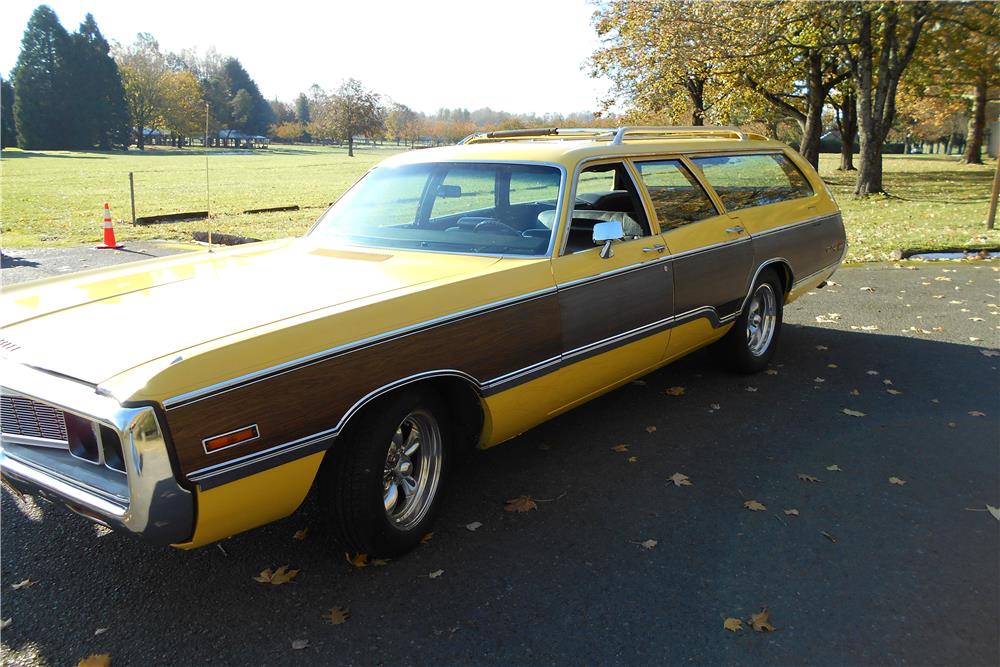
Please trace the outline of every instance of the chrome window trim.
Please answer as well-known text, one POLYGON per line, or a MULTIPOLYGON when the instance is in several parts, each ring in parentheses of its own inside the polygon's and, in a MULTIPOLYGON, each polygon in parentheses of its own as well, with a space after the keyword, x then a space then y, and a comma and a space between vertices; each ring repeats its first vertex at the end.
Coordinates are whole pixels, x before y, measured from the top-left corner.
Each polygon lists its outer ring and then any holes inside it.
MULTIPOLYGON (((303 236, 308 238, 319 225, 321 220, 338 201, 377 168, 391 168, 424 164, 459 164, 463 163, 476 164, 531 166, 541 166, 559 169, 560 175, 560 186, 555 207, 556 219, 546 250, 542 253, 530 255, 521 254, 475 253, 452 251, 425 250, 418 248, 401 248, 342 243, 349 247, 435 254, 461 255, 475 257, 488 257, 544 260, 551 258, 564 204, 568 173, 565 165, 555 162, 524 160, 441 159, 431 160, 408 162, 397 165, 377 165, 368 170, 359 178, 330 205, 303 236)), ((321 236, 316 238, 330 238, 321 236)))
POLYGON ((124 407, 112 398, 97 394, 93 387, 0 358, 0 372, 4 392, 32 399, 107 427, 116 432, 121 441, 129 497, 111 501, 115 496, 27 459, 23 454, 14 455, 3 447, 3 438, 0 442, 0 470, 17 486, 25 486, 27 490, 56 496, 70 504, 86 508, 114 527, 141 534, 154 542, 175 543, 191 538, 194 522, 194 502, 191 493, 178 484, 170 461, 165 432, 152 406, 124 407))

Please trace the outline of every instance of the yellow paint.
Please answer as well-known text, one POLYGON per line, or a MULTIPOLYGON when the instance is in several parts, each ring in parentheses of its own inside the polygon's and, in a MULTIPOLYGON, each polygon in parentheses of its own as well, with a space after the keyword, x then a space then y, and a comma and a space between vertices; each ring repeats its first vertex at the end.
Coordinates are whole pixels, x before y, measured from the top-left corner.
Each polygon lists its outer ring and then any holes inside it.
POLYGON ((172 545, 184 549, 199 547, 249 529, 269 523, 289 515, 297 509, 304 499, 310 488, 324 456, 324 452, 319 452, 282 465, 206 491, 198 490, 196 494, 197 522, 191 541, 172 545))

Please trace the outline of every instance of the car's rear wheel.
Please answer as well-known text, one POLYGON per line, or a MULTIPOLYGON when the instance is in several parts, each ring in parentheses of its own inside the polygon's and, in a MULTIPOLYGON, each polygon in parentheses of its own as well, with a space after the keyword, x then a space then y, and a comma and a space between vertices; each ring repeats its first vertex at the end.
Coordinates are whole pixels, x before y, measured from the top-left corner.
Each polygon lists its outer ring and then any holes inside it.
POLYGON ((335 538, 346 549, 375 556, 395 556, 416 546, 432 524, 438 507, 450 457, 452 435, 447 407, 438 397, 425 392, 410 390, 392 396, 367 409, 342 434, 321 470, 320 499, 328 513, 335 538))
POLYGON ((774 354, 778 341, 782 322, 784 293, 779 275, 772 269, 766 269, 759 276, 741 313, 721 343, 731 367, 738 372, 749 374, 759 372, 767 366, 774 354))

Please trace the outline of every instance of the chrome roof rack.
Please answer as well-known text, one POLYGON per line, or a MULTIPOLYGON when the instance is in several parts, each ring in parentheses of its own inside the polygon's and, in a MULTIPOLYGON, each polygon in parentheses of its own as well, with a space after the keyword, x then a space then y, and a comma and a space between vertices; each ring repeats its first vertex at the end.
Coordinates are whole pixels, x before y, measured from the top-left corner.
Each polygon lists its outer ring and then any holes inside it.
POLYGON ((616 128, 535 128, 473 133, 463 139, 459 144, 466 144, 495 141, 531 141, 576 140, 609 141, 613 145, 619 145, 629 140, 650 140, 670 138, 697 137, 715 137, 736 139, 740 141, 759 140, 767 140, 765 136, 755 133, 744 131, 737 127, 729 126, 624 126, 616 128))

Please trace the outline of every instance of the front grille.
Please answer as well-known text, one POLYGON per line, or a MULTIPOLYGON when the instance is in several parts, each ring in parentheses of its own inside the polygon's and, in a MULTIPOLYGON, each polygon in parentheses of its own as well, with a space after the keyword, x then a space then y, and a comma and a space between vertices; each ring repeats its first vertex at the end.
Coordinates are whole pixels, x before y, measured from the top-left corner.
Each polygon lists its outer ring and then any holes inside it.
POLYGON ((17 435, 67 442, 68 438, 64 412, 48 405, 21 396, 1 395, 0 400, 0 431, 6 434, 17 435))

